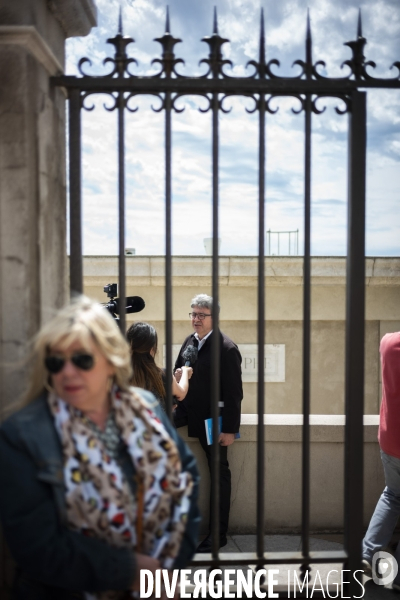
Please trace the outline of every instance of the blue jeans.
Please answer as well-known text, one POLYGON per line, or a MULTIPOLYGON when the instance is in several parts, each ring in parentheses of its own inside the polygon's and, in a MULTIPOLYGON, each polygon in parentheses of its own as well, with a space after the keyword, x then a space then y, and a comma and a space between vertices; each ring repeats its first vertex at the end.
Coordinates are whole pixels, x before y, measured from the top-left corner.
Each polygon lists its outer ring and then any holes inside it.
MULTIPOLYGON (((364 539, 362 553, 364 559, 371 563, 374 553, 380 550, 389 544, 400 513, 400 459, 389 455, 385 453, 381 449, 381 457, 384 470, 385 480, 386 486, 377 504, 364 539)), ((398 562, 400 561, 399 551, 396 551, 396 558, 398 562)))

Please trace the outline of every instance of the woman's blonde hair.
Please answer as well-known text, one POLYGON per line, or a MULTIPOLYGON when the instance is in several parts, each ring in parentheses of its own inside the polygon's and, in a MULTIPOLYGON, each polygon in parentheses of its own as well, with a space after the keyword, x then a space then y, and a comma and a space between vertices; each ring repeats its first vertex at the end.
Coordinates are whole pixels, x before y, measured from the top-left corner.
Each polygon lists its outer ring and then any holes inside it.
POLYGON ((129 348, 115 321, 108 311, 98 303, 84 296, 79 296, 74 299, 57 313, 50 321, 43 326, 34 339, 32 351, 32 368, 29 387, 25 397, 25 402, 29 402, 41 394, 47 386, 49 378, 44 361, 49 349, 57 345, 57 347, 66 348, 76 341, 80 342, 83 348, 89 350, 91 343, 95 343, 103 355, 115 368, 115 382, 122 390, 128 390, 132 373, 129 348))

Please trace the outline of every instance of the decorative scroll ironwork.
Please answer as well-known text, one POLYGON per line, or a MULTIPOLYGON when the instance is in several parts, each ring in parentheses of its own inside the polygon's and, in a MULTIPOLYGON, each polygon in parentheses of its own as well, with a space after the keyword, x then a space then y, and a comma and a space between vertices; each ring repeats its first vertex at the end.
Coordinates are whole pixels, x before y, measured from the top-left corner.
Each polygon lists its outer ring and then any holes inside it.
POLYGON ((174 50, 174 46, 178 43, 182 42, 182 40, 178 38, 174 38, 170 33, 170 27, 169 8, 167 7, 166 23, 165 32, 163 36, 159 38, 155 38, 154 40, 160 43, 163 49, 162 58, 153 59, 151 64, 155 64, 157 63, 161 65, 161 71, 153 77, 163 77, 169 78, 173 75, 180 78, 180 75, 176 72, 175 68, 177 64, 184 64, 184 60, 179 58, 175 58, 174 50))
MULTIPOLYGON (((124 76, 135 77, 128 70, 129 65, 133 63, 137 65, 138 63, 136 59, 128 57, 126 50, 129 44, 134 43, 135 39, 123 35, 122 13, 120 10, 119 17, 119 22, 118 31, 114 38, 107 38, 107 43, 114 45, 115 49, 114 57, 108 57, 103 61, 103 65, 109 64, 113 65, 112 71, 100 77, 107 78, 120 77, 126 77, 124 76)), ((92 67, 92 62, 89 58, 85 57, 79 60, 78 67, 80 74, 84 77, 94 77, 84 72, 83 65, 87 64, 92 67)))
POLYGON ((216 7, 214 7, 214 27, 212 36, 207 36, 201 39, 208 44, 210 49, 209 58, 200 60, 200 64, 209 64, 209 69, 206 74, 201 77, 205 78, 210 75, 214 78, 223 77, 228 77, 228 75, 224 73, 223 68, 226 63, 232 67, 232 61, 224 59, 223 60, 222 49, 223 44, 230 42, 227 38, 222 38, 219 34, 218 30, 217 11, 216 7))
MULTIPOLYGON (((115 47, 114 55, 103 60, 103 65, 112 65, 112 70, 103 75, 90 75, 83 67, 92 65, 92 61, 87 56, 79 60, 78 67, 81 77, 62 76, 54 78, 55 84, 82 90, 82 107, 90 111, 95 107, 86 103, 87 96, 94 93, 129 92, 124 106, 132 112, 128 103, 134 95, 152 94, 160 98, 160 94, 173 93, 171 109, 178 113, 183 111, 176 106, 176 101, 186 95, 205 96, 209 102, 207 108, 198 108, 202 113, 211 109, 211 92, 215 91, 222 94, 219 104, 219 110, 226 112, 223 102, 229 96, 247 96, 253 98, 256 104, 254 110, 260 110, 255 96, 264 93, 266 97, 265 110, 273 115, 278 110, 271 107, 271 101, 278 97, 292 96, 300 101, 301 110, 291 109, 297 114, 304 111, 305 93, 312 93, 312 111, 317 115, 325 111, 317 106, 319 98, 336 97, 343 101, 346 108, 335 107, 336 112, 341 115, 349 111, 351 91, 360 87, 381 87, 400 88, 400 61, 394 62, 390 68, 395 68, 398 72, 394 77, 380 78, 372 76, 368 69, 376 69, 376 63, 365 58, 364 51, 367 41, 362 32, 361 8, 358 15, 356 40, 344 43, 351 49, 352 57, 342 63, 341 68, 347 67, 348 73, 342 77, 328 77, 320 72, 326 68, 325 61, 312 61, 312 39, 309 13, 307 17, 305 48, 305 60, 299 59, 294 61, 292 67, 299 67, 301 71, 290 77, 279 75, 280 61, 274 58, 266 61, 266 45, 263 12, 260 20, 259 58, 248 62, 246 67, 253 67, 254 72, 247 77, 237 77, 226 73, 224 67, 233 67, 232 61, 223 57, 223 46, 230 41, 219 34, 217 12, 215 7, 212 35, 201 38, 209 47, 209 55, 198 63, 209 67, 204 74, 194 77, 177 72, 176 66, 185 64, 183 59, 175 57, 174 48, 182 40, 173 36, 171 32, 169 11, 167 7, 165 31, 162 37, 154 38, 162 47, 161 57, 152 59, 151 64, 160 66, 157 74, 144 76, 135 75, 129 69, 131 63, 138 64, 135 58, 128 56, 127 48, 135 39, 123 35, 121 12, 119 18, 118 34, 106 41, 115 47)), ((161 107, 156 107, 156 113, 166 108, 163 100, 161 107)), ((115 105, 106 110, 114 110, 118 105, 115 99, 115 105)))

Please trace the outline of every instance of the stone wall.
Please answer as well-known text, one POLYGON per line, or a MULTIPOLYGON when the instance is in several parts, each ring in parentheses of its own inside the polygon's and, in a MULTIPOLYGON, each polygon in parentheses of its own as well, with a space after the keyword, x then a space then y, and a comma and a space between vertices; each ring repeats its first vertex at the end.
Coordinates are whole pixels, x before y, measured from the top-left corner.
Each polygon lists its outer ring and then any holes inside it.
POLYGON ((50 76, 63 72, 65 39, 72 35, 86 35, 95 24, 96 10, 92 0, 18 0, 0 0, 0 286, 0 420, 17 408, 17 400, 26 385, 26 358, 28 343, 40 326, 68 297, 67 276, 66 231, 65 124, 65 96, 63 90, 51 87, 50 76))
MULTIPOLYGON (((264 497, 265 519, 265 532, 270 533, 296 532, 301 530, 301 505, 302 415, 276 415, 264 416, 265 454, 265 492, 264 497)), ((310 421, 310 530, 314 532, 331 531, 342 531, 344 527, 344 416, 314 415, 310 421)), ((229 449, 229 461, 232 473, 232 489, 230 523, 229 530, 230 534, 257 533, 256 510, 257 420, 256 415, 242 415, 241 436, 229 449)), ((384 485, 383 473, 377 441, 378 416, 365 416, 364 424, 364 525, 367 526, 384 485)), ((205 456, 197 440, 187 437, 187 427, 178 430, 196 456, 202 479, 200 490, 200 506, 202 514, 202 532, 207 533, 209 510, 209 478, 205 456)))
MULTIPOLYGON (((62 90, 51 87, 50 76, 64 72, 64 44, 67 37, 87 34, 96 23, 96 10, 93 0, 0 0, 0 290, 0 422, 18 407, 20 394, 26 389, 27 355, 30 341, 41 325, 68 298, 66 242, 65 125, 65 96, 62 90)), ((0 599, 8 600, 12 582, 13 564, 0 533, 0 599)))
MULTIPOLYGON (((344 410, 345 277, 345 258, 319 258, 312 259, 311 354, 311 409, 314 414, 342 414, 344 410)), ((269 257, 265 259, 266 271, 266 319, 265 326, 266 344, 285 344, 285 382, 265 384, 266 400, 266 413, 284 413, 296 414, 302 412, 301 388, 302 366, 302 258, 269 257)), ((365 414, 377 414, 379 407, 380 391, 379 340, 385 332, 400 330, 400 258, 370 258, 366 263, 365 414)), ((221 257, 220 278, 221 329, 239 344, 256 344, 257 338, 257 257, 221 257)), ((127 316, 128 325, 135 320, 150 321, 159 333, 159 362, 162 362, 162 349, 164 342, 164 257, 133 256, 126 258, 127 274, 127 295, 142 295, 147 305, 141 313, 127 316)), ((210 257, 173 257, 173 343, 179 345, 191 330, 189 316, 191 298, 199 292, 211 293, 211 264, 210 257)), ((118 281, 117 257, 98 257, 84 258, 84 292, 103 303, 107 299, 102 289, 105 284, 118 281)), ((244 383, 243 413, 256 413, 256 383, 244 383)))

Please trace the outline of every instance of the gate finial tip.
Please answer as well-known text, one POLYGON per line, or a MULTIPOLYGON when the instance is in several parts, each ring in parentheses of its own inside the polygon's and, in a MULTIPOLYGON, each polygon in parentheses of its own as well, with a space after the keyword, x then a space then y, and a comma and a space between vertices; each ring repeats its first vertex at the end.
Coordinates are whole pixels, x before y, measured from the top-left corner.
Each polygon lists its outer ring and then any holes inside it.
POLYGON ((312 65, 312 36, 311 31, 310 12, 308 7, 307 9, 307 15, 306 36, 306 61, 308 65, 312 65))
POLYGON ((170 20, 169 11, 169 7, 167 4, 166 11, 166 20, 165 33, 170 33, 170 20))
POLYGON ((265 62, 265 38, 264 17, 264 13, 263 8, 261 8, 260 17, 260 35, 259 56, 259 60, 260 64, 264 64, 265 62))
POLYGON ((308 6, 307 11, 307 39, 311 39, 311 32, 310 15, 310 10, 308 6))
POLYGON ((119 35, 123 35, 122 15, 122 7, 120 3, 119 12, 119 18, 118 29, 118 33, 119 35))
POLYGON ((213 32, 214 34, 218 34, 218 27, 217 12, 217 8, 218 7, 214 6, 214 21, 213 32))
POLYGON ((359 9, 358 18, 357 35, 358 38, 364 37, 362 35, 362 21, 361 6, 359 9))

